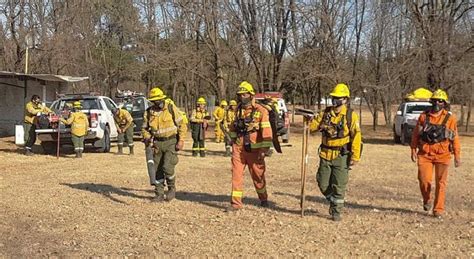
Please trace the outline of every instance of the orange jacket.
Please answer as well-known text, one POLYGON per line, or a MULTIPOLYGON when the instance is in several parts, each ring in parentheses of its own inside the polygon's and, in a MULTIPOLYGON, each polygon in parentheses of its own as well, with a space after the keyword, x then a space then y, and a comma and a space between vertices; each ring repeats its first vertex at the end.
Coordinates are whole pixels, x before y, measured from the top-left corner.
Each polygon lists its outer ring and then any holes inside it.
POLYGON ((431 124, 441 124, 444 120, 448 113, 448 110, 442 110, 440 114, 436 115, 431 113, 422 113, 419 118, 416 126, 413 132, 411 144, 411 148, 415 150, 418 148, 418 155, 432 156, 438 159, 444 159, 448 160, 451 159, 450 142, 452 142, 452 146, 454 155, 456 159, 460 159, 460 144, 457 127, 457 121, 455 116, 452 113, 446 123, 446 128, 454 133, 454 138, 451 140, 448 139, 442 142, 433 144, 429 144, 425 142, 421 139, 421 136, 426 119, 428 118, 431 124))
MULTIPOLYGON (((262 148, 270 148, 272 145, 272 132, 271 125, 269 119, 269 115, 268 110, 259 104, 254 104, 250 106, 245 108, 239 107, 235 113, 235 121, 244 118, 249 118, 253 111, 253 116, 252 121, 246 124, 247 130, 249 132, 249 136, 252 150, 262 148)), ((242 136, 239 137, 233 122, 229 126, 229 134, 235 144, 243 147, 244 142, 242 136)))

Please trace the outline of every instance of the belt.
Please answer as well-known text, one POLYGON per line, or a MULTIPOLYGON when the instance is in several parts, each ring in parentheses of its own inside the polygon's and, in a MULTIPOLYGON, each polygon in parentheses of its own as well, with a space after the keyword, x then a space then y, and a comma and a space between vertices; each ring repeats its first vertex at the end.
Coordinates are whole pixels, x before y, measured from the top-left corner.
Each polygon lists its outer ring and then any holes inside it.
POLYGON ((160 142, 169 140, 174 139, 176 139, 176 134, 173 135, 168 137, 154 137, 154 141, 156 141, 160 142))
POLYGON ((329 146, 322 144, 321 143, 320 148, 324 149, 333 150, 341 151, 342 149, 347 148, 347 144, 346 144, 342 146, 329 146))

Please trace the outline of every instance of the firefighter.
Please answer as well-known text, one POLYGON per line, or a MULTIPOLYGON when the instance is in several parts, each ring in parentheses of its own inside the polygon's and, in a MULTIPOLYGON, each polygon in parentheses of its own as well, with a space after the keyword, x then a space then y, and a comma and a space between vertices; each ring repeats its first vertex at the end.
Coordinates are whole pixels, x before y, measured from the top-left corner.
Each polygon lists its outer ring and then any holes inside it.
POLYGON ((224 133, 222 127, 222 123, 224 119, 225 115, 226 108, 228 104, 226 100, 222 100, 219 107, 217 107, 213 113, 213 116, 216 124, 215 125, 215 139, 217 143, 220 143, 224 141, 224 133))
POLYGON ((67 125, 71 125, 71 139, 74 146, 74 150, 76 154, 76 158, 82 158, 82 154, 84 150, 84 138, 88 131, 89 126, 89 122, 86 114, 81 111, 82 107, 80 100, 73 103, 73 111, 67 120, 61 118, 61 122, 67 125))
POLYGON ((447 110, 449 103, 447 93, 439 88, 433 94, 430 100, 433 105, 430 110, 421 114, 418 121, 412 136, 411 149, 411 160, 418 163, 418 176, 419 184, 423 200, 423 210, 428 211, 433 210, 433 216, 441 219, 445 211, 445 197, 447 185, 448 170, 452 152, 454 155, 454 166, 458 168, 461 164, 460 149, 460 142, 457 130, 457 125, 456 116, 447 110), (433 174, 433 166, 435 175, 436 188, 434 198, 434 202, 431 196, 431 190, 433 174))
POLYGON ((222 125, 223 123, 223 129, 225 137, 224 139, 225 141, 225 147, 226 151, 225 156, 227 157, 231 155, 231 150, 232 142, 229 133, 229 126, 234 122, 236 109, 237 107, 237 103, 235 100, 231 100, 227 109, 226 108, 224 119, 222 125))
POLYGON ((176 180, 175 167, 178 162, 178 157, 177 152, 183 149, 187 128, 180 111, 172 101, 168 99, 160 88, 156 87, 150 90, 148 100, 154 104, 144 113, 144 120, 142 128, 143 139, 146 146, 151 145, 153 149, 153 156, 154 164, 157 165, 155 174, 156 180, 154 183, 156 196, 152 200, 156 202, 161 202, 165 200, 170 201, 175 198, 176 191, 175 182, 176 180), (165 198, 165 184, 168 190, 165 198))
POLYGON ((239 103, 236 111, 234 123, 230 125, 230 136, 233 142, 232 163, 232 182, 231 205, 226 211, 236 211, 243 207, 242 201, 243 193, 243 179, 245 166, 248 166, 260 203, 261 207, 268 207, 268 197, 266 188, 265 171, 265 152, 272 146, 272 132, 270 123, 268 110, 261 105, 256 103, 255 98, 255 92, 253 86, 249 83, 245 81, 239 85, 237 93, 239 103))
POLYGON ((35 117, 43 113, 48 114, 53 112, 47 107, 42 105, 39 95, 33 95, 30 102, 27 103, 25 107, 24 128, 25 155, 29 156, 33 155, 32 148, 36 140, 36 132, 35 117))
POLYGON ((200 157, 205 157, 205 132, 207 128, 208 123, 208 119, 210 118, 209 114, 206 109, 206 101, 203 97, 199 97, 197 101, 197 107, 193 111, 190 119, 191 123, 191 128, 193 141, 193 145, 192 152, 193 156, 197 156, 199 152, 200 157))
POLYGON ((350 166, 354 166, 360 161, 361 147, 361 132, 357 113, 347 107, 350 96, 350 92, 348 86, 342 83, 336 85, 331 93, 333 106, 328 107, 317 115, 315 119, 311 121, 310 130, 322 132, 322 142, 319 149, 320 164, 316 177, 319 189, 330 204, 329 212, 333 221, 341 221, 341 211, 344 206, 344 198, 349 176, 348 171, 350 166))
POLYGON ((129 148, 129 154, 132 155, 134 154, 134 147, 133 132, 134 124, 133 119, 131 115, 127 110, 118 108, 114 108, 112 111, 118 135, 118 143, 117 141, 118 149, 118 154, 123 154, 123 149, 124 141, 126 142, 129 148))

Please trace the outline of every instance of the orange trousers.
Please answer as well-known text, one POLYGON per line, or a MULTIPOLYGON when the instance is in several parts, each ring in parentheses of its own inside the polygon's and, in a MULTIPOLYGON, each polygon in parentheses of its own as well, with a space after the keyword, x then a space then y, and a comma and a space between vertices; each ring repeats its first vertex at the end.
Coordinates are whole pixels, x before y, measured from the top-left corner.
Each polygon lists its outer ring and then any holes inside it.
POLYGON ((260 201, 266 201, 268 197, 266 189, 265 172, 265 163, 264 159, 265 155, 265 151, 261 149, 253 150, 250 152, 246 152, 243 147, 233 144, 232 160, 232 194, 231 205, 236 208, 242 208, 243 206, 242 200, 244 180, 243 181, 245 167, 248 166, 254 185, 260 201))
POLYGON ((449 164, 450 160, 445 159, 438 159, 432 156, 418 155, 418 176, 419 184, 424 204, 430 203, 432 202, 431 195, 433 172, 433 167, 434 169, 436 186, 434 198, 433 209, 433 213, 440 214, 444 213, 445 209, 445 199, 447 184, 448 172, 449 164))

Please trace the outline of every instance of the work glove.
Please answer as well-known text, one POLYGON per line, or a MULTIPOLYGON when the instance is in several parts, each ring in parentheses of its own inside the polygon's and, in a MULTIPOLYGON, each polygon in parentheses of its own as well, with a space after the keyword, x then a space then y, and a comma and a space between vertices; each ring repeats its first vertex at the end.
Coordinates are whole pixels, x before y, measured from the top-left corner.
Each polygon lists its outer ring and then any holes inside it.
POLYGON ((416 149, 411 149, 411 160, 416 163, 417 159, 417 154, 416 149))
POLYGON ((180 140, 175 146, 175 150, 178 151, 183 150, 184 145, 184 141, 180 140))

